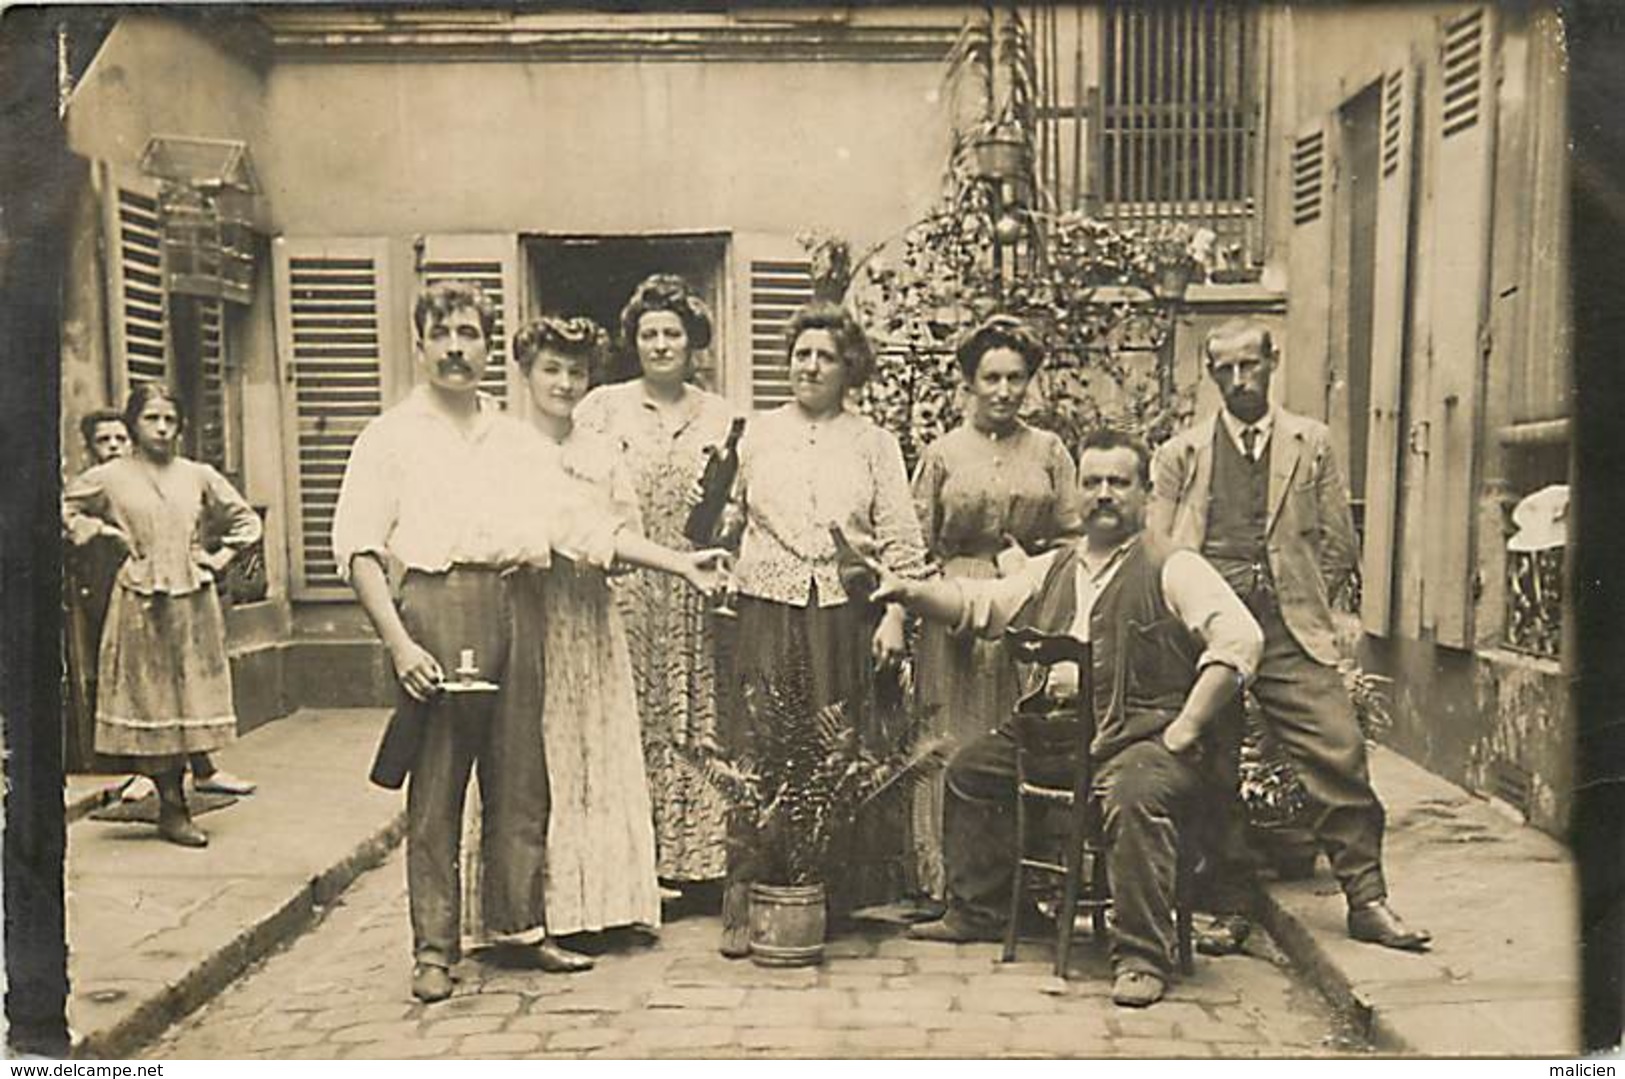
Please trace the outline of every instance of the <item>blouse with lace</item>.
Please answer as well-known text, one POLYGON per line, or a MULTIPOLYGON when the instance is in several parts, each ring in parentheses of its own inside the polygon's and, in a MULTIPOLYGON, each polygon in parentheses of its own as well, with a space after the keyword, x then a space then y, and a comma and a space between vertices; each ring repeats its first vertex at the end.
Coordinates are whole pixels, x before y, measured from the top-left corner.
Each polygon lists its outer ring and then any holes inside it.
POLYGON ((794 402, 751 419, 740 445, 741 464, 737 491, 746 522, 735 574, 740 594, 804 608, 814 599, 820 607, 838 606, 847 600, 838 575, 831 526, 839 526, 853 548, 904 578, 922 578, 929 571, 900 448, 894 436, 855 412, 845 410, 830 417, 812 419, 794 402))

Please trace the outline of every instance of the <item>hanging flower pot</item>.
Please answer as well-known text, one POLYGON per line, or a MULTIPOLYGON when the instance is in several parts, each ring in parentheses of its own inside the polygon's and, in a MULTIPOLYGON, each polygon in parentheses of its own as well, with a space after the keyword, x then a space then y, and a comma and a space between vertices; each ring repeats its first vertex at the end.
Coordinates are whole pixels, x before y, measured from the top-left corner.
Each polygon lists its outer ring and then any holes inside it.
POLYGON ((758 966, 789 967, 816 965, 822 962, 826 933, 826 898, 824 884, 787 886, 753 883, 750 890, 749 927, 749 943, 751 958, 758 966))
POLYGON ((1185 296, 1193 276, 1192 268, 1188 262, 1182 261, 1160 267, 1154 290, 1158 296, 1165 299, 1181 299, 1185 296))
POLYGON ((981 179, 996 181, 1021 181, 1029 174, 1031 167, 1031 156, 1029 144, 1023 138, 1006 135, 990 134, 981 137, 970 145, 971 162, 976 175, 981 179))

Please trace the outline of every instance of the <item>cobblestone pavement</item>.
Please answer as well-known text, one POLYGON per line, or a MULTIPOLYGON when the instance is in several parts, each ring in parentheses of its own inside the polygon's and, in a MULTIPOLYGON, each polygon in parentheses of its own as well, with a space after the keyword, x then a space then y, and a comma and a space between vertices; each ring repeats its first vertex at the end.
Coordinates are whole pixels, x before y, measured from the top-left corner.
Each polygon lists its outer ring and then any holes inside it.
POLYGON ((1295 979, 1266 937, 1253 954, 1215 960, 1198 957, 1196 973, 1151 1010, 1129 1011, 1110 1004, 1106 964, 1085 938, 1076 952, 1074 979, 1064 983, 1050 975, 1048 944, 1025 944, 1017 962, 1000 964, 995 945, 948 945, 911 941, 886 926, 837 938, 822 968, 775 970, 723 959, 714 951, 720 925, 714 917, 684 917, 662 928, 657 943, 628 942, 605 953, 593 971, 564 977, 464 960, 455 997, 427 1007, 409 997, 409 942, 403 856, 398 850, 382 867, 363 876, 315 928, 244 975, 232 988, 170 1030, 143 1055, 151 1058, 750 1057, 1178 1057, 1337 1056, 1364 1052, 1317 995, 1295 979))

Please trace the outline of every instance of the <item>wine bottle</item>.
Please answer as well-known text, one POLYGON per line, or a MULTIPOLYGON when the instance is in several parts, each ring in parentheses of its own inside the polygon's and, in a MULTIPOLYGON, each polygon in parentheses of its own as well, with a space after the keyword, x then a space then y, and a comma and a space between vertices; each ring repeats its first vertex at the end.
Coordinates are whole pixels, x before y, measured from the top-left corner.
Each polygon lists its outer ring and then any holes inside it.
POLYGON ((738 444, 744 430, 746 420, 742 417, 734 417, 724 442, 720 448, 710 448, 699 483, 699 498, 688 514, 683 531, 690 543, 701 548, 713 546, 717 541, 717 531, 723 517, 739 468, 738 444))
POLYGON ((851 546, 839 526, 830 525, 830 533, 834 546, 839 580, 849 599, 858 602, 868 602, 870 597, 880 587, 880 576, 875 567, 851 546))

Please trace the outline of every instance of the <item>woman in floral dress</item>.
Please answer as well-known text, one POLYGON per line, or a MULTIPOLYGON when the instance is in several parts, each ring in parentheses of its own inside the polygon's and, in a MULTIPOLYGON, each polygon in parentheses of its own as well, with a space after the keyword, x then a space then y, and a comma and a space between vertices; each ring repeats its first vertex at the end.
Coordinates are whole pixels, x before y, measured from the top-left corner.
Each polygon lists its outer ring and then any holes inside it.
MULTIPOLYGON (((556 552, 540 586, 541 629, 545 695, 539 730, 545 749, 549 790, 545 906, 548 933, 556 936, 634 926, 652 929, 661 921, 654 834, 626 636, 604 570, 556 552)), ((542 501, 554 512, 560 500, 586 499, 608 509, 631 528, 639 528, 635 496, 621 458, 574 425, 572 414, 604 360, 607 336, 591 319, 542 317, 526 325, 514 336, 513 355, 526 380, 532 405, 531 419, 545 448, 541 473, 522 480, 562 485, 542 501)), ((465 930, 477 940, 483 936, 479 922, 479 807, 473 798, 465 818, 465 930)))
MULTIPOLYGON (((916 510, 932 557, 947 576, 976 579, 1000 576, 999 558, 1021 558, 1021 549, 1034 554, 1062 536, 1082 531, 1074 462, 1058 435, 1027 426, 1018 417, 1031 380, 1043 361, 1042 346, 1026 326, 1012 317, 994 316, 967 333, 956 353, 966 392, 967 412, 963 424, 924 449, 913 484, 916 510)), ((1017 673, 1002 644, 954 634, 950 628, 929 622, 920 627, 916 656, 916 690, 919 703, 934 711, 938 730, 964 744, 1000 725, 1008 717, 1018 697, 1017 673)), ((941 780, 923 789, 914 819, 917 869, 922 890, 940 898, 943 889, 941 780)))
POLYGON ((239 493, 211 466, 182 457, 177 449, 185 418, 171 390, 157 383, 143 383, 132 389, 124 419, 134 439, 136 453, 91 468, 70 482, 64 492, 64 526, 77 544, 105 535, 128 551, 116 575, 99 649, 95 747, 97 753, 133 758, 135 770, 152 777, 159 792, 158 834, 179 846, 204 847, 209 839, 192 821, 182 786, 187 756, 219 748, 235 738, 236 724, 223 617, 215 584, 236 553, 260 539, 260 519, 239 493), (210 520, 225 521, 217 549, 204 549, 204 524, 210 520))
MULTIPOLYGON (((678 757, 685 747, 713 743, 718 729, 716 621, 705 599, 680 581, 641 571, 618 579, 615 589, 626 627, 643 736, 643 748, 654 817, 659 878, 675 885, 717 881, 726 869, 726 802, 678 757)), ((621 314, 621 329, 626 347, 635 350, 643 374, 634 381, 593 389, 575 411, 575 427, 626 462, 644 530, 650 539, 678 550, 690 550, 682 530, 708 447, 722 444, 734 412, 724 399, 690 384, 696 352, 709 346, 713 327, 706 306, 681 277, 657 274, 640 283, 621 314)))

